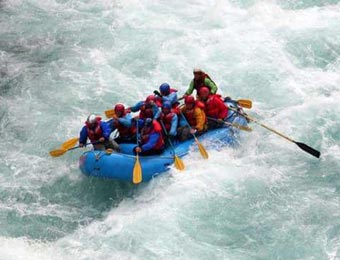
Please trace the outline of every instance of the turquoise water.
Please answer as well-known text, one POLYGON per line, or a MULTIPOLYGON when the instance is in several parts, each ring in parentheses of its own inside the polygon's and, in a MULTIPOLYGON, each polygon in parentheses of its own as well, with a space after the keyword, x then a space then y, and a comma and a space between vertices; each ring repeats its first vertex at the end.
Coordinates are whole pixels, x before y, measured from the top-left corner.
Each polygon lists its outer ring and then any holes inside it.
POLYGON ((0 160, 0 259, 170 259, 292 260, 297 259, 340 260, 340 102, 340 1, 283 1, 229 0, 203 1, 127 0, 123 1, 3 0, 0 4, 0 160), (209 151, 210 161, 203 161, 195 147, 185 160, 186 170, 182 173, 173 170, 149 183, 135 187, 130 184, 84 177, 79 171, 77 160, 81 151, 77 150, 58 158, 49 158, 48 151, 57 147, 66 140, 77 135, 89 112, 101 113, 119 101, 130 105, 146 96, 166 80, 184 94, 192 75, 191 71, 196 65, 204 68, 220 87, 220 92, 236 99, 245 98, 253 100, 253 109, 247 113, 298 141, 306 143, 322 152, 322 157, 317 160, 294 145, 256 125, 252 133, 245 134, 240 148, 209 151))

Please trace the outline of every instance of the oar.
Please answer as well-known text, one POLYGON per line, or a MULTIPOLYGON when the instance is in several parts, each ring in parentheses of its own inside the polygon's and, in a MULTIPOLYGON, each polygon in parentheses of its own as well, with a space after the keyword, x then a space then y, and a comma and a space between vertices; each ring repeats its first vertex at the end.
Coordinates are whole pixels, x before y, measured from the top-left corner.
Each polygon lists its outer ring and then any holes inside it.
POLYGON ((107 110, 104 112, 107 118, 111 118, 115 116, 115 112, 114 109, 111 109, 107 110))
POLYGON ((64 142, 61 146, 61 148, 67 150, 73 147, 78 143, 79 139, 79 137, 76 137, 72 138, 64 142))
MULTIPOLYGON (((209 157, 207 152, 203 145, 200 143, 195 134, 192 134, 198 147, 201 154, 204 159, 208 159, 208 157, 209 157)), ((184 113, 180 112, 181 115, 184 120, 189 128, 191 129, 191 127, 187 120, 183 114, 184 113)))
POLYGON ((251 121, 258 124, 263 127, 272 132, 282 137, 291 142, 295 143, 299 148, 308 153, 318 158, 320 157, 321 153, 313 148, 303 143, 299 142, 296 141, 273 129, 259 122, 255 119, 247 115, 241 113, 235 109, 231 108, 230 109, 237 112, 245 117, 251 121))
POLYGON ((163 130, 168 138, 167 139, 173 151, 174 157, 175 167, 179 170, 181 171, 184 170, 185 167, 183 161, 176 155, 174 147, 167 131, 162 120, 160 120, 161 125, 163 129, 163 130))
MULTIPOLYGON (((223 121, 223 124, 237 128, 241 130, 247 131, 249 132, 253 131, 251 130, 253 129, 247 126, 242 125, 235 123, 227 122, 223 121)), ((208 117, 206 117, 210 120, 217 122, 219 122, 219 120, 214 118, 208 117)))
POLYGON ((236 101, 238 105, 239 105, 244 108, 251 109, 252 107, 252 102, 253 101, 244 99, 240 99, 236 101))
MULTIPOLYGON (((138 183, 142 182, 142 170, 141 165, 139 159, 139 152, 136 152, 136 159, 135 164, 133 170, 133 176, 132 180, 134 184, 140 184, 138 183)), ((138 125, 138 121, 136 122, 137 128, 137 134, 136 132, 137 138, 137 148, 138 146, 139 133, 138 125)))
MULTIPOLYGON (((76 149, 81 148, 79 145, 77 146, 72 148, 66 149, 65 149, 61 147, 61 148, 50 151, 49 154, 53 157, 58 157, 64 154, 69 151, 76 149)), ((85 146, 92 144, 100 143, 98 141, 97 142, 89 143, 88 142, 85 146)))

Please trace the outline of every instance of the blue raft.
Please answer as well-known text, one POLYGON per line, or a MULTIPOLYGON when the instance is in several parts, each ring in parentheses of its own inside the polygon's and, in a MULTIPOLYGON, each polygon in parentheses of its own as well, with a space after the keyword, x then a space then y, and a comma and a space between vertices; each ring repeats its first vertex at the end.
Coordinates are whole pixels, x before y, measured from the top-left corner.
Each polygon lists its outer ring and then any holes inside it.
MULTIPOLYGON (((136 159, 133 152, 133 148, 137 145, 134 144, 120 144, 121 152, 117 153, 108 154, 104 151, 99 151, 95 150, 84 152, 79 159, 79 167, 83 174, 97 177, 115 179, 125 181, 132 182, 132 174, 136 159)), ((169 170, 171 165, 174 163, 174 154, 170 146, 160 155, 154 156, 140 156, 140 162, 142 169, 142 178, 143 182, 149 181, 154 177, 169 170)), ((232 127, 223 127, 208 132, 198 137, 199 141, 204 143, 206 148, 213 146, 214 150, 218 146, 225 145, 234 146, 238 143, 239 129, 232 127)), ((191 139, 184 142, 179 143, 174 143, 175 152, 177 156, 182 157, 188 154, 190 149, 191 145, 196 145, 194 139, 191 139)), ((247 122, 245 118, 237 113, 230 110, 229 111, 227 122, 235 123, 246 126, 247 122)), ((235 104, 230 103, 229 106, 233 106, 235 104)))

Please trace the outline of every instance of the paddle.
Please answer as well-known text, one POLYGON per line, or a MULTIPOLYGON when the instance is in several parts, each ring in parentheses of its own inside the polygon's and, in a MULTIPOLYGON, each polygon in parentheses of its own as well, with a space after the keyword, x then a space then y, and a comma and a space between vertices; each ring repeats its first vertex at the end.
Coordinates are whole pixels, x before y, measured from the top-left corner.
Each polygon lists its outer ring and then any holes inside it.
POLYGON ((237 112, 245 117, 251 121, 258 124, 263 127, 272 132, 282 137, 291 142, 295 143, 299 148, 308 153, 318 158, 320 157, 321 153, 313 148, 303 143, 299 142, 296 141, 273 129, 259 122, 255 119, 247 115, 240 113, 238 110, 231 108, 230 109, 237 112))
MULTIPOLYGON (((201 154, 204 159, 208 159, 208 157, 209 157, 207 152, 203 145, 200 143, 195 134, 192 133, 193 136, 201 154)), ((180 112, 180 113, 182 117, 186 123, 189 128, 191 129, 191 127, 187 120, 181 111, 180 112)))
POLYGON ((174 147, 167 131, 162 120, 160 120, 161 125, 163 129, 163 130, 168 138, 167 139, 173 151, 174 157, 175 167, 179 170, 181 171, 184 170, 185 167, 183 161, 176 155, 174 147))
MULTIPOLYGON (((69 151, 76 149, 81 148, 79 145, 77 146, 72 148, 66 149, 62 147, 61 148, 50 151, 49 154, 53 157, 58 157, 64 154, 69 151)), ((98 141, 91 143, 87 143, 85 146, 92 144, 95 144, 100 142, 98 141)))
POLYGON ((107 118, 113 118, 115 116, 115 112, 114 109, 111 109, 107 110, 104 112, 107 118))
MULTIPOLYGON (((242 130, 250 132, 252 131, 252 128, 251 128, 247 126, 242 125, 235 123, 228 122, 222 121, 224 122, 220 122, 226 125, 234 127, 239 129, 242 130)), ((219 120, 214 118, 208 117, 206 117, 210 120, 217 122, 219 122, 219 120)))
POLYGON ((72 138, 68 140, 61 145, 62 149, 68 150, 69 149, 73 147, 78 143, 79 139, 79 137, 75 137, 73 138, 72 138))
POLYGON ((253 101, 244 99, 240 99, 236 101, 238 105, 239 105, 244 108, 251 109, 252 107, 252 102, 253 101))
MULTIPOLYGON (((142 182, 142 172, 141 165, 139 159, 139 152, 136 152, 136 159, 135 164, 133 170, 133 176, 132 180, 134 184, 140 184, 138 183, 142 182)), ((136 122, 137 130, 136 134, 137 136, 137 147, 140 147, 138 146, 139 132, 138 121, 136 122)))

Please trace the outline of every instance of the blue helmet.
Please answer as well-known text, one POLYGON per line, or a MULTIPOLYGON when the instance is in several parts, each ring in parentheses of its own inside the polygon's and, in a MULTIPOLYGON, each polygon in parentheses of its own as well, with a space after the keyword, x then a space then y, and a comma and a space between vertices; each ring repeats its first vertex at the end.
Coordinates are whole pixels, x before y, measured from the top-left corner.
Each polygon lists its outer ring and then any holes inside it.
POLYGON ((169 109, 171 109, 171 103, 168 101, 166 101, 162 104, 162 108, 169 109))
POLYGON ((170 85, 168 83, 164 83, 160 85, 159 89, 161 93, 165 93, 166 94, 170 92, 170 85))

